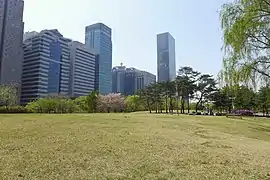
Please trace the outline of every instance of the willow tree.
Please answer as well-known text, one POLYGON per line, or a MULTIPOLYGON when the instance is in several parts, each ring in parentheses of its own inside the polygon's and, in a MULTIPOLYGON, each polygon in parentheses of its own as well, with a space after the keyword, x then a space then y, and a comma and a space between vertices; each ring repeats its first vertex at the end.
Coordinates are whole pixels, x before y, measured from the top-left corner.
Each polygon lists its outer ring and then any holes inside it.
POLYGON ((263 81, 263 83, 269 84, 270 76, 270 0, 235 0, 223 5, 220 14, 224 40, 224 49, 225 53, 224 58, 224 67, 222 73, 222 78, 226 83, 226 85, 235 85, 241 82, 246 83, 258 84, 258 78, 263 81))

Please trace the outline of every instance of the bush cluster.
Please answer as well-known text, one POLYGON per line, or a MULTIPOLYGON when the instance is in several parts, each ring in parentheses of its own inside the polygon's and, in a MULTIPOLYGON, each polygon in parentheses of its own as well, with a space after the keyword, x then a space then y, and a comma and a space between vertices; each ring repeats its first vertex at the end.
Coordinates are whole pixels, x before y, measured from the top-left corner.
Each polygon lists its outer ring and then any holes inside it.
POLYGON ((29 112, 26 107, 20 106, 1 106, 0 109, 0 113, 3 113, 1 114, 6 113, 27 113, 29 112))
POLYGON ((35 101, 31 102, 26 105, 26 109, 30 112, 35 113, 73 113, 79 111, 79 107, 75 102, 75 101, 70 99, 58 97, 48 97, 46 98, 41 98, 35 101))

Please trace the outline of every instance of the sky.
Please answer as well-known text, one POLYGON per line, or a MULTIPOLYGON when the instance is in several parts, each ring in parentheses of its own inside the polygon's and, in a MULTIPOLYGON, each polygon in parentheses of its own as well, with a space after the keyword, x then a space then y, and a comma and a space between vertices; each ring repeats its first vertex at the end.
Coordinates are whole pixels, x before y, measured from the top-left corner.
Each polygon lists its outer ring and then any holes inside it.
POLYGON ((178 69, 182 66, 190 66, 201 72, 216 75, 220 70, 222 66, 222 32, 220 27, 219 12, 221 6, 228 0, 25 0, 24 15, 25 31, 40 31, 44 29, 57 29, 66 37, 84 43, 85 26, 98 22, 102 22, 112 28, 113 58, 113 66, 123 64, 128 67, 133 67, 156 74, 157 70, 157 55, 156 34, 164 32, 170 32, 176 41, 176 68, 178 69))

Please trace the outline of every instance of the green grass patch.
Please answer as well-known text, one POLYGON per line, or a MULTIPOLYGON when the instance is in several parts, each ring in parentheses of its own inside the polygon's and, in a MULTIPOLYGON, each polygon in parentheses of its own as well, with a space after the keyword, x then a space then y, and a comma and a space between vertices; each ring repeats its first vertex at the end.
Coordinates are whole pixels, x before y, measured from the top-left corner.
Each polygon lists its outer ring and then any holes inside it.
POLYGON ((16 115, 0 115, 0 179, 42 179, 46 180, 65 179, 199 179, 270 179, 270 119, 249 118, 243 119, 230 119, 222 117, 212 117, 159 115, 142 113, 132 114, 83 114, 61 115, 40 115, 36 114, 16 115))

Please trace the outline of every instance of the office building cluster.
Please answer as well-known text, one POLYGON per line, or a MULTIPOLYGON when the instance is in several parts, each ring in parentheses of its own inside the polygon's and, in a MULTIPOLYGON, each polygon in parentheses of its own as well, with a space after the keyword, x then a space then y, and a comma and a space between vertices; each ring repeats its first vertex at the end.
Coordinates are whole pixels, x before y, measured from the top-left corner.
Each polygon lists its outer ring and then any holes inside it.
MULTIPOLYGON (((17 87, 21 102, 24 103, 49 95, 61 94, 70 97, 75 97, 84 96, 95 90, 102 94, 115 93, 121 93, 125 95, 133 95, 139 90, 151 84, 156 82, 156 76, 148 72, 139 70, 134 68, 127 68, 123 65, 112 68, 112 29, 102 23, 93 24, 85 27, 85 42, 82 43, 63 36, 57 29, 43 30, 40 32, 33 31, 24 33, 23 13, 24 5, 23 0, 0 0, 0 84, 11 84, 17 87)), ((158 82, 174 80, 176 75, 175 68, 175 40, 169 33, 157 34, 157 48, 158 82)))
POLYGON ((145 71, 139 70, 135 68, 127 68, 121 64, 121 66, 117 66, 112 69, 112 92, 115 93, 120 93, 126 95, 132 95, 151 84, 155 83, 156 81, 156 77, 155 75, 145 71))

